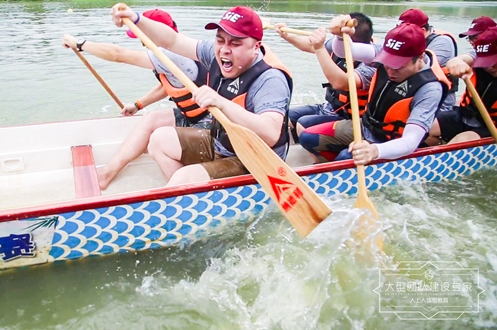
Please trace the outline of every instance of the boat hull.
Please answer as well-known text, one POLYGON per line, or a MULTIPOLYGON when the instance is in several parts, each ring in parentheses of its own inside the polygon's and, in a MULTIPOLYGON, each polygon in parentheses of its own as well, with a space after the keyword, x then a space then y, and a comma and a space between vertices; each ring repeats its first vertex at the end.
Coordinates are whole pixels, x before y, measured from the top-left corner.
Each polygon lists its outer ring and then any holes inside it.
MULTIPOLYGON (((170 188, 161 188, 138 192, 89 198, 73 201, 4 211, 0 211, 0 269, 52 262, 59 260, 77 259, 93 255, 101 255, 179 245, 186 245, 224 226, 229 226, 235 222, 249 222, 265 213, 272 201, 250 175, 170 188)), ((367 186, 369 190, 375 190, 402 182, 437 182, 457 179, 471 174, 480 169, 496 167, 497 149, 490 138, 471 143, 422 149, 410 157, 388 162, 379 161, 366 167, 367 186)), ((302 167, 296 170, 313 189, 324 197, 340 194, 355 195, 357 178, 355 168, 350 160, 302 167)))

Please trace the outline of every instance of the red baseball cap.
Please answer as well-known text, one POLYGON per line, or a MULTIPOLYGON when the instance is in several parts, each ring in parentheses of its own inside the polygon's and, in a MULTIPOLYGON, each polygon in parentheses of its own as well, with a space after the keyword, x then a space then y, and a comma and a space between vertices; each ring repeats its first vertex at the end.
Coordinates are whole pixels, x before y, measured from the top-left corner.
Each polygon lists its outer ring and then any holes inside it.
POLYGON ((387 33, 383 47, 379 54, 374 58, 373 62, 379 62, 392 69, 397 69, 401 67, 414 57, 422 55, 426 48, 426 43, 424 34, 421 28, 417 25, 408 23, 404 23, 396 27, 387 33))
POLYGON ((474 44, 474 47, 476 51, 476 57, 474 61, 473 67, 490 67, 497 64, 497 27, 493 27, 488 29, 480 35, 474 44))
POLYGON ((488 28, 497 26, 497 24, 491 17, 485 16, 480 16, 482 17, 475 18, 471 23, 471 25, 469 29, 465 32, 459 34, 459 37, 462 38, 468 36, 473 36, 482 33, 488 29, 488 28))
MULTIPOLYGON (((166 12, 162 10, 158 9, 154 9, 143 12, 143 16, 155 21, 162 23, 170 27, 175 31, 178 32, 177 26, 176 24, 170 15, 166 12)), ((133 38, 137 38, 133 33, 131 30, 127 30, 126 33, 129 37, 133 38)))
POLYGON ((225 12, 219 23, 210 22, 206 25, 204 29, 211 30, 220 28, 232 36, 242 38, 250 37, 260 41, 263 36, 263 31, 262 22, 260 18, 251 8, 243 6, 238 6, 233 8, 232 8, 225 12))
POLYGON ((404 23, 411 23, 423 28, 424 27, 428 24, 428 18, 426 14, 421 10, 416 8, 412 9, 409 9, 405 11, 400 15, 398 24, 396 25, 400 25, 404 23))

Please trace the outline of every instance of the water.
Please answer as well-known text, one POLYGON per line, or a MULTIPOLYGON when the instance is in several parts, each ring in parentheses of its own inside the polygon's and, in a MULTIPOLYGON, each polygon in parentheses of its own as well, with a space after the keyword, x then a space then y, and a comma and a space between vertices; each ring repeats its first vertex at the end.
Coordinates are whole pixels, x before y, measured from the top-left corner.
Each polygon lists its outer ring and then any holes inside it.
MULTIPOLYGON (((355 198, 337 197, 327 201, 335 212, 305 240, 301 240, 287 222, 276 211, 248 225, 233 225, 189 246, 54 264, 0 273, 0 329, 359 329, 462 329, 497 328, 497 209, 497 190, 496 169, 481 171, 461 181, 437 184, 396 186, 371 194, 371 199, 380 212, 385 244, 385 254, 380 253, 374 243, 364 243, 351 234, 358 225, 361 212, 352 209, 355 198), (378 268, 389 268, 401 261, 428 261, 458 261, 463 267, 479 269, 479 286, 485 290, 473 304, 479 306, 479 312, 463 315, 455 321, 402 320, 394 314, 380 312, 377 294, 373 291, 379 284, 378 268)), ((94 41, 117 43, 128 48, 141 49, 140 43, 125 36, 124 31, 112 25, 109 13, 111 3, 107 1, 9 1, 0 3, 0 32, 0 125, 8 125, 114 116, 118 114, 117 106, 77 57, 61 46, 62 34, 68 33, 94 41)), ((412 6, 417 6, 426 11, 434 27, 457 34, 467 29, 472 18, 482 15, 497 17, 497 3, 437 2, 366 3, 362 2, 334 3, 322 1, 246 1, 274 23, 285 22, 291 27, 310 30, 326 25, 333 14, 362 10, 373 19, 377 38, 381 39, 395 23, 399 13, 412 6)), ((295 79, 294 104, 321 102, 323 95, 320 85, 324 78, 313 55, 301 53, 281 40, 275 32, 267 31, 264 39, 291 70, 295 79)), ((217 21, 226 8, 239 3, 232 1, 135 1, 128 3, 140 12, 158 6, 165 8, 172 14, 182 32, 200 38, 213 36, 202 28, 209 20, 217 21)), ((132 102, 157 84, 155 77, 146 70, 105 62, 83 53, 91 64, 123 102, 132 102)), ((466 41, 458 40, 460 53, 470 49, 466 41)), ((397 303, 395 298, 382 303, 397 303)), ((399 274, 399 281, 407 278, 399 274)))

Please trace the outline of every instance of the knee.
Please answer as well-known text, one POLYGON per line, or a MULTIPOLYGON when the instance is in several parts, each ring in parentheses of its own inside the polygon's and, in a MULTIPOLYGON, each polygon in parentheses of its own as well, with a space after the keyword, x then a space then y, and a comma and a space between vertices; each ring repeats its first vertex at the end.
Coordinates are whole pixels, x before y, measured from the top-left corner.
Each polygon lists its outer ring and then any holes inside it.
POLYGON ((149 142, 147 148, 148 152, 153 156, 155 152, 156 153, 161 151, 163 147, 167 144, 167 141, 171 140, 176 133, 175 129, 172 127, 159 127, 152 132, 150 136, 149 142))
POLYGON ((317 134, 310 133, 304 130, 303 130, 299 136, 300 143, 303 148, 312 153, 316 154, 316 150, 315 150, 319 143, 319 138, 317 134))
POLYGON ((296 131, 298 136, 300 136, 305 129, 305 127, 299 122, 297 122, 296 127, 296 131))
POLYGON ((165 111, 154 111, 146 113, 143 117, 141 123, 142 127, 152 132, 157 129, 164 126, 175 126, 174 115, 172 109, 168 109, 165 111))

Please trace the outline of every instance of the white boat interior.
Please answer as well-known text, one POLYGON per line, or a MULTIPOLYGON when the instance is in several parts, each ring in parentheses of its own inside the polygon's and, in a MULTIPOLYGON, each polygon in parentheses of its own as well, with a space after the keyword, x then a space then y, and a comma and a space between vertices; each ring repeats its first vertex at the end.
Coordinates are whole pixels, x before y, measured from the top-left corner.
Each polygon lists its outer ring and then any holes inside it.
MULTIPOLYGON (((59 122, 0 128, 0 139, 4 142, 0 152, 0 210, 5 210, 61 202, 66 202, 77 199, 78 175, 74 165, 72 147, 81 146, 92 146, 82 148, 92 152, 95 168, 106 164, 116 152, 124 139, 137 124, 142 116, 132 116, 64 122, 59 122)), ((97 192, 105 196, 164 187, 166 182, 157 165, 148 154, 145 153, 124 168, 106 190, 97 192)), ((287 161, 293 167, 312 164, 312 157, 298 145, 291 145, 287 161)), ((83 185, 90 184, 88 177, 83 179, 83 185)))

